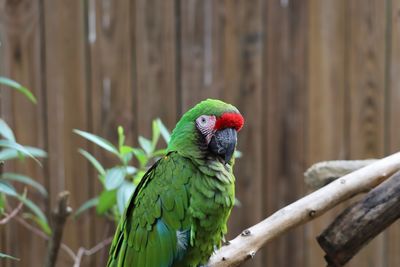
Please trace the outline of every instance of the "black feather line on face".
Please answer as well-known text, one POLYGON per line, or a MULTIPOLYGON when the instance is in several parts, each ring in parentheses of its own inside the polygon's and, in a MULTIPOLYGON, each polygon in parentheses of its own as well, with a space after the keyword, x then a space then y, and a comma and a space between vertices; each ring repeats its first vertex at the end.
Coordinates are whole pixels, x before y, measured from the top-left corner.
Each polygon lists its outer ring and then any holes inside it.
MULTIPOLYGON (((203 133, 198 127, 196 124, 197 134, 197 145, 201 153, 202 160, 207 161, 211 159, 213 160, 217 160, 218 158, 218 156, 213 153, 213 152, 209 150, 209 145, 210 141, 208 141, 206 137, 203 133)), ((211 141, 212 136, 211 132, 210 135, 210 139, 211 141)))
POLYGON ((196 122, 195 121, 195 125, 198 130, 202 135, 205 138, 206 142, 210 143, 208 142, 211 141, 207 139, 208 136, 210 140, 211 138, 210 134, 211 135, 213 131, 214 130, 207 128, 205 128, 200 125, 196 122))
POLYGON ((209 152, 208 149, 208 143, 206 138, 206 134, 205 136, 202 131, 198 128, 197 124, 196 123, 197 135, 197 145, 199 148, 201 152, 209 152))

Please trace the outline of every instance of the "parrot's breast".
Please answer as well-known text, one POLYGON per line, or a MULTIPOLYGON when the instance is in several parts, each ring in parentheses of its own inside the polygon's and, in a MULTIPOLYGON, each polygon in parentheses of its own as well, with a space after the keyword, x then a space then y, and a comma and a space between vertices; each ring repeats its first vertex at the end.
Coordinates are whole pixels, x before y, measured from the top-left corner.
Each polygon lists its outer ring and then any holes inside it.
POLYGON ((191 178, 189 214, 192 216, 192 235, 190 240, 191 246, 188 250, 187 255, 185 259, 187 266, 192 266, 191 263, 195 264, 205 264, 208 260, 215 248, 220 247, 223 237, 227 231, 227 221, 232 208, 234 204, 234 179, 231 172, 221 165, 220 171, 225 173, 223 174, 215 172, 215 175, 206 175, 201 171, 191 178), (216 176, 228 177, 232 176, 232 179, 221 179, 216 176))

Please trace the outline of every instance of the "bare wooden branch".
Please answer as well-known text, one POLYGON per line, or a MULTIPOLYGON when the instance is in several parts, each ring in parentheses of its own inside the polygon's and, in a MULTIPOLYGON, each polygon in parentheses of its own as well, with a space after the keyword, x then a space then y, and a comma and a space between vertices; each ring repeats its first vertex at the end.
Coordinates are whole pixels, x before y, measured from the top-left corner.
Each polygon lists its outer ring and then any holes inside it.
POLYGON ((345 175, 368 165, 377 161, 377 159, 368 159, 366 160, 342 160, 326 161, 317 163, 308 168, 304 175, 306 184, 312 189, 316 189, 320 188, 341 177, 345 175))
MULTIPOLYGON (((25 220, 22 218, 18 216, 14 217, 14 219, 24 227, 39 237, 45 240, 50 240, 50 237, 44 233, 44 232, 30 224, 25 220)), ((62 243, 61 245, 61 249, 64 250, 73 260, 76 256, 74 252, 73 252, 71 248, 70 248, 66 245, 62 243)))
POLYGON ((247 229, 234 239, 230 241, 228 245, 221 247, 210 259, 208 265, 212 267, 224 267, 237 266, 248 259, 252 258, 259 249, 274 238, 284 233, 297 226, 312 220, 321 215, 338 204, 361 192, 363 192, 376 186, 400 169, 400 153, 397 153, 377 161, 345 176, 285 207, 275 213, 261 222, 247 229))
POLYGON ((58 204, 55 210, 53 211, 51 216, 53 225, 53 231, 48 246, 46 258, 44 266, 47 267, 54 267, 56 263, 57 257, 61 242, 65 223, 68 217, 72 213, 72 209, 68 206, 69 192, 65 191, 59 194, 58 200, 58 204))
MULTIPOLYGON (((79 248, 77 253, 75 254, 70 247, 63 243, 60 243, 60 248, 66 252, 74 262, 74 267, 79 267, 83 256, 89 256, 93 255, 97 253, 106 247, 112 242, 113 238, 114 237, 109 237, 97 244, 93 247, 89 249, 88 249, 81 247, 79 248)), ((30 224, 22 218, 18 216, 13 216, 9 219, 14 219, 24 227, 38 236, 46 240, 50 241, 50 239, 54 237, 53 236, 51 237, 45 234, 44 232, 30 224)), ((12 213, 16 212, 14 210, 12 213)))
POLYGON ((317 239, 321 247, 326 253, 325 258, 329 266, 334 267, 344 266, 355 254, 371 240, 400 217, 400 172, 397 173, 369 192, 364 198, 347 209, 338 216, 317 239))
POLYGON ((76 256, 74 260, 74 264, 73 267, 80 267, 81 261, 83 256, 90 256, 100 251, 110 244, 112 243, 113 237, 110 237, 108 238, 97 244, 97 245, 90 249, 82 248, 84 247, 79 248, 76 256))
POLYGON ((17 215, 22 208, 24 203, 20 202, 17 207, 10 212, 11 213, 5 214, 6 216, 2 219, 0 221, 0 225, 3 225, 7 223, 13 218, 17 215))

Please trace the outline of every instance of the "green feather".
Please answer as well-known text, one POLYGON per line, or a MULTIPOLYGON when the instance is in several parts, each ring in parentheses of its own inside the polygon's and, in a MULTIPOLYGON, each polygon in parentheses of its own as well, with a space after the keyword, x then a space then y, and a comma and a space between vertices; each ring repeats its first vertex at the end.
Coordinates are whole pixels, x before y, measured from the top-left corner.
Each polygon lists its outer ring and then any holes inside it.
POLYGON ((124 262, 126 253, 126 247, 127 245, 126 240, 123 240, 121 248, 121 254, 119 256, 118 262, 117 266, 124 266, 124 262))
POLYGON ((136 256, 136 252, 130 252, 126 253, 124 262, 124 266, 138 266, 134 264, 135 256, 136 256))
POLYGON ((181 195, 177 195, 175 200, 176 214, 178 217, 178 218, 180 221, 183 220, 184 216, 184 206, 183 197, 181 195))
POLYGON ((162 200, 163 207, 168 211, 171 211, 174 207, 174 197, 172 193, 168 192, 161 196, 162 200))
MULTIPOLYGON (((135 224, 135 226, 132 226, 129 233, 128 241, 128 245, 131 247, 133 247, 134 245, 135 237, 137 232, 138 224, 135 224)), ((139 250, 139 246, 135 246, 136 250, 138 251, 139 250)))
POLYGON ((162 220, 159 220, 157 224, 157 228, 159 241, 160 245, 159 257, 160 261, 159 260, 160 265, 158 266, 162 267, 164 266, 166 267, 171 265, 173 260, 173 254, 174 256, 173 249, 172 249, 175 243, 171 237, 171 236, 168 229, 165 224, 162 220))
POLYGON ((140 228, 139 226, 136 233, 134 245, 137 251, 140 251, 142 246, 141 246, 143 238, 144 238, 145 232, 147 230, 143 229, 140 225, 140 228))

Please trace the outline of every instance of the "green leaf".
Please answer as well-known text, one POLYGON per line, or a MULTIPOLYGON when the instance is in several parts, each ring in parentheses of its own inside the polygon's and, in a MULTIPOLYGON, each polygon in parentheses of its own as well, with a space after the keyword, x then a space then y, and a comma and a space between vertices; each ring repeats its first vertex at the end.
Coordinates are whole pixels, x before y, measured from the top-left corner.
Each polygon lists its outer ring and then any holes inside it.
POLYGON ((143 168, 145 167, 148 161, 148 159, 145 153, 142 149, 134 148, 133 149, 133 153, 139 162, 140 166, 143 168))
POLYGON ((46 151, 43 150, 39 148, 35 147, 28 146, 24 146, 24 147, 29 153, 35 157, 44 158, 48 157, 47 156, 47 155, 46 151))
MULTIPOLYGON (((20 158, 21 153, 13 149, 12 149, 7 148, 0 151, 0 160, 4 160, 2 161, 20 158)), ((24 146, 24 147, 30 154, 36 158, 43 158, 47 157, 47 153, 43 150, 38 148, 28 146, 24 146)))
POLYGON ((145 151, 147 155, 151 155, 151 154, 153 151, 153 147, 151 141, 147 139, 142 136, 139 136, 138 140, 140 145, 144 151, 145 151))
POLYGON ((132 159, 133 149, 132 147, 123 145, 124 146, 120 147, 120 158, 125 166, 126 165, 127 165, 130 160, 132 159))
POLYGON ((83 155, 95 168, 98 172, 99 174, 104 175, 105 175, 105 171, 103 167, 95 157, 88 152, 82 149, 78 149, 79 153, 83 155))
POLYGON ((40 160, 39 162, 24 146, 23 146, 15 142, 8 140, 0 140, 0 147, 3 147, 11 149, 15 149, 16 151, 20 152, 25 155, 30 157, 33 159, 41 166, 40 160))
POLYGON ((97 213, 101 215, 103 214, 113 207, 116 203, 116 190, 111 190, 113 191, 103 191, 100 196, 99 199, 99 201, 96 208, 97 213))
POLYGON ((234 154, 234 158, 241 158, 242 156, 242 152, 238 150, 235 150, 234 154))
POLYGON ((239 199, 235 197, 234 202, 234 206, 239 207, 243 206, 242 205, 242 204, 239 199))
POLYGON ((0 193, 3 193, 10 196, 15 196, 13 197, 17 196, 17 193, 14 187, 10 184, 4 181, 0 181, 0 193))
POLYGON ((46 217, 40 208, 34 203, 30 200, 25 197, 26 196, 18 195, 18 193, 15 197, 20 201, 33 212, 34 215, 36 215, 39 221, 41 226, 43 225, 50 229, 49 225, 48 227, 48 222, 46 217))
POLYGON ((19 158, 19 154, 16 150, 12 149, 2 149, 0 152, 0 160, 3 161, 19 158))
POLYGON ((78 208, 74 215, 75 218, 79 216, 80 214, 89 209, 98 205, 99 201, 99 200, 98 196, 87 201, 78 208))
POLYGON ((105 174, 99 174, 98 177, 104 187, 105 179, 105 174))
POLYGON ((83 131, 75 129, 74 128, 73 132, 92 142, 106 150, 118 156, 119 156, 119 152, 115 147, 115 146, 105 139, 99 136, 83 131))
POLYGON ((0 179, 2 179, 10 181, 14 181, 18 182, 23 183, 30 186, 34 188, 38 191, 44 196, 47 197, 47 195, 48 195, 46 190, 42 185, 31 178, 27 176, 21 174, 13 173, 4 173, 0 175, 0 179))
POLYGON ((170 133, 166 127, 158 117, 156 120, 162 136, 163 136, 164 139, 167 144, 169 143, 170 139, 170 133))
POLYGON ((0 252, 0 258, 5 258, 19 261, 19 259, 14 257, 0 252))
POLYGON ((108 190, 112 190, 117 188, 121 185, 124 180, 126 173, 126 169, 122 167, 115 167, 110 169, 109 168, 106 172, 105 179, 105 188, 108 190))
POLYGON ((121 147, 120 150, 120 154, 124 155, 126 154, 133 153, 134 149, 132 147, 128 146, 125 146, 125 145, 121 147))
POLYGON ((6 122, 2 119, 0 119, 0 135, 4 137, 6 139, 15 142, 15 137, 12 130, 11 129, 6 122))
POLYGON ((0 193, 0 215, 4 214, 4 210, 6 203, 5 195, 2 193, 0 193))
POLYGON ((152 151, 154 151, 158 142, 160 136, 160 132, 159 123, 158 125, 157 120, 153 120, 152 123, 152 151))
POLYGON ((123 164, 123 165, 127 165, 132 158, 132 153, 128 153, 130 154, 126 154, 124 155, 120 158, 123 164))
POLYGON ((136 173, 137 172, 137 168, 136 168, 133 166, 127 166, 126 168, 126 172, 128 175, 132 175, 136 173))
POLYGON ((121 153, 121 149, 124 145, 125 139, 124 130, 122 126, 118 126, 118 130, 117 128, 118 133, 118 137, 119 149, 121 153))
POLYGON ((47 222, 47 220, 43 220, 34 215, 29 213, 25 213, 23 217, 26 219, 29 219, 35 222, 40 228, 43 232, 50 236, 52 234, 52 230, 51 229, 47 222))
POLYGON ((124 211, 129 202, 130 199, 136 187, 135 186, 132 182, 129 182, 125 181, 119 188, 117 192, 117 204, 120 215, 121 213, 122 215, 124 211))
POLYGON ((33 94, 25 87, 15 81, 5 77, 1 77, 0 75, 0 84, 3 84, 9 86, 9 87, 18 91, 23 94, 32 102, 36 104, 37 101, 33 94))

